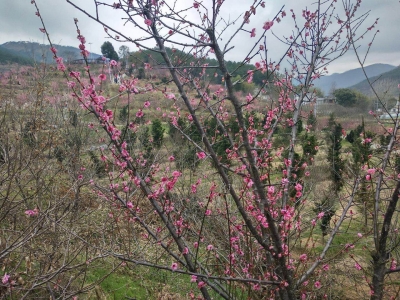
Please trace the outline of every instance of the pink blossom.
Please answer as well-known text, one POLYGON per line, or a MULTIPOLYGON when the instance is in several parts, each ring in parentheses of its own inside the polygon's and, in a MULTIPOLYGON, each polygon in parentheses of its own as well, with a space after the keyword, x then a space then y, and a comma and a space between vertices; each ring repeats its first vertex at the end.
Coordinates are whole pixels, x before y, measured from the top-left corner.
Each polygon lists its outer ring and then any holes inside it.
POLYGON ((25 213, 26 215, 31 217, 36 216, 38 215, 39 211, 36 207, 34 210, 26 210, 25 213))
POLYGON ((284 220, 289 221, 293 216, 294 211, 293 207, 291 207, 287 206, 286 209, 282 209, 281 211, 282 217, 283 215, 284 220))
POLYGON ((321 287, 321 283, 318 281, 317 280, 314 284, 315 288, 319 289, 321 287))
POLYGON ((47 31, 43 28, 39 28, 39 30, 43 33, 45 33, 47 31))
POLYGON ((295 186, 295 190, 298 191, 302 191, 302 185, 299 183, 298 182, 295 186))
POLYGON ((68 80, 67 85, 69 88, 74 88, 76 84, 75 82, 69 81, 68 80))
POLYGON ((197 276, 196 275, 192 275, 191 278, 191 282, 196 282, 197 280, 197 276))
POLYGON ((354 249, 355 245, 354 247, 354 244, 348 243, 346 245, 345 243, 345 248, 346 250, 350 249, 354 249))
POLYGON ((250 92, 246 97, 247 103, 249 103, 252 99, 253 101, 253 97, 250 92))
POLYGON ((80 78, 80 72, 71 71, 69 74, 70 77, 77 78, 77 79, 80 78))
POLYGON ((370 295, 374 295, 374 291, 372 290, 370 290, 370 295))
MULTIPOLYGON (((77 37, 82 44, 82 45, 86 43, 86 40, 84 36, 82 35, 78 35, 78 37, 77 37)), ((83 48, 84 50, 84 45, 83 48)))
POLYGON ((105 81, 106 79, 106 75, 105 74, 101 74, 98 76, 101 81, 105 81))
POLYGON ((372 142, 372 139, 371 138, 367 138, 361 142, 363 143, 361 144, 368 144, 372 142))
POLYGON ((250 83, 253 81, 253 73, 255 73, 251 70, 249 70, 248 72, 247 70, 248 77, 247 78, 247 82, 250 83))
POLYGON ((357 236, 360 238, 363 236, 362 233, 358 233, 357 236))
POLYGON ((175 160, 175 157, 174 156, 170 156, 169 158, 169 162, 170 160, 171 162, 175 160))
POLYGON ((50 49, 53 54, 55 55, 57 53, 57 49, 53 47, 50 48, 50 49))
POLYGON ((174 271, 178 269, 178 265, 175 261, 173 264, 172 262, 171 269, 174 271))
POLYGON ((140 118, 144 116, 144 114, 142 110, 141 109, 136 113, 136 117, 140 118))
POLYGON ((147 108, 150 106, 150 102, 149 101, 145 101, 147 102, 144 102, 144 107, 147 108))
POLYGON ((205 248, 209 251, 212 251, 214 248, 214 246, 210 244, 211 245, 209 245, 205 248))
POLYGON ((113 117, 113 111, 108 109, 102 114, 103 119, 106 121, 108 121, 112 119, 113 117))
POLYGON ((244 178, 244 182, 245 182, 247 187, 250 188, 251 188, 254 183, 251 178, 246 178, 248 177, 244 178))
POLYGON ((62 58, 58 58, 56 59, 61 61, 61 63, 60 61, 57 65, 57 69, 61 71, 65 71, 66 69, 65 65, 62 63, 62 62, 62 58))
POLYGON ((126 204, 126 205, 128 209, 132 209, 133 207, 133 206, 132 202, 128 201, 126 204))
POLYGON ((176 171, 173 171, 172 176, 176 178, 182 175, 182 173, 178 171, 174 170, 176 171))
POLYGON ((206 154, 203 152, 198 152, 200 153, 196 153, 196 154, 198 158, 198 159, 202 159, 206 158, 206 154))
POLYGON ((376 170, 375 168, 371 168, 373 169, 368 169, 367 172, 367 174, 371 175, 375 174, 376 170))
POLYGON ((2 278, 2 283, 6 285, 7 284, 9 283, 10 274, 9 276, 6 272, 2 278))
POLYGON ((210 216, 212 212, 210 211, 212 210, 207 209, 205 212, 206 217, 207 216, 210 216))
POLYGON ((193 3, 193 7, 197 9, 198 7, 199 9, 199 3, 195 2, 193 3))
POLYGON ((322 268, 324 269, 322 270, 328 271, 330 267, 329 266, 328 264, 324 264, 322 268))
POLYGON ((182 252, 183 255, 185 255, 189 253, 189 250, 186 246, 182 252))
POLYGON ((256 29, 254 27, 251 31, 251 32, 250 36, 253 37, 257 36, 256 35, 255 33, 256 29))
POLYGON ((390 270, 395 270, 397 266, 397 261, 393 259, 392 259, 390 267, 390 270))
POLYGON ((356 262, 354 266, 357 270, 361 270, 363 268, 357 263, 356 262))
POLYGON ((166 95, 167 99, 176 99, 175 95, 171 93, 170 93, 166 95))
POLYGON ((145 19, 144 22, 147 26, 151 26, 152 25, 152 21, 149 19, 145 19))
POLYGON ((272 21, 267 21, 266 23, 265 21, 263 28, 264 30, 268 30, 272 27, 274 22, 272 21))
POLYGON ((81 52, 82 56, 87 57, 88 57, 90 53, 88 52, 90 51, 84 50, 82 51, 81 52))
POLYGON ((198 283, 198 288, 200 289, 204 287, 206 284, 205 282, 201 281, 198 283))
POLYGON ((110 63, 111 66, 117 66, 117 62, 115 60, 111 60, 110 63))
POLYGON ((306 261, 308 257, 307 258, 307 254, 301 254, 299 258, 300 261, 305 262, 306 261))

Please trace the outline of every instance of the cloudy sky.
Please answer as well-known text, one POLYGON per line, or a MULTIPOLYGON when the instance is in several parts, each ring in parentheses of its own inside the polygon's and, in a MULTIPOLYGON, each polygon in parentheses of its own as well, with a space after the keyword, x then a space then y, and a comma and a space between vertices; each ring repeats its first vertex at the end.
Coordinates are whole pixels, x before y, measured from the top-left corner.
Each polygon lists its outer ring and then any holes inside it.
MULTIPOLYGON (((53 42, 57 44, 75 46, 79 44, 76 39, 76 33, 73 18, 78 18, 81 31, 89 44, 88 49, 95 53, 100 53, 100 45, 107 40, 111 41, 117 50, 121 44, 107 38, 102 26, 91 20, 82 13, 78 11, 64 0, 36 0, 53 42)), ((365 65, 376 63, 388 63, 396 66, 400 65, 400 20, 398 16, 400 9, 400 4, 398 0, 363 0, 359 13, 371 12, 366 24, 371 24, 379 17, 379 22, 376 28, 380 31, 377 35, 365 65)), ((0 44, 10 41, 30 41, 42 43, 47 43, 39 29, 41 25, 39 18, 35 16, 34 6, 30 4, 30 0, 20 0, 8 1, 0 0, 0 25, 1 31, 0 44)), ((261 32, 262 24, 272 18, 282 5, 285 5, 285 11, 289 14, 291 7, 300 16, 301 10, 307 6, 311 8, 314 0, 265 0, 266 8, 257 10, 256 16, 251 22, 248 28, 254 27, 259 28, 257 32, 261 32)), ((138 30, 128 25, 124 26, 120 16, 116 10, 102 9, 101 13, 102 21, 124 32, 131 37, 135 37, 138 30)), ((225 0, 223 13, 226 20, 232 20, 249 8, 253 0, 225 0)), ((242 32, 234 42, 234 48, 227 59, 238 60, 242 59, 252 42, 249 33, 242 32)), ((350 53, 332 64, 329 69, 329 73, 341 72, 358 67, 354 54, 350 53)), ((273 30, 277 35, 288 34, 293 22, 288 18, 279 24, 274 24, 273 30)), ((282 53, 283 46, 272 36, 267 39, 269 53, 282 53)), ((93 0, 74 0, 89 13, 94 13, 93 0)), ((367 45, 372 38, 372 33, 364 39, 365 45, 360 47, 360 54, 364 53, 367 45)), ((195 12, 188 13, 188 18, 196 18, 195 12)), ((192 0, 181 0, 186 5, 191 5, 192 0)), ((135 50, 134 46, 126 44, 131 50, 135 50)), ((202 0, 205 5, 211 0, 202 0)), ((171 4, 171 0, 165 0, 171 4)), ((233 31, 228 30, 227 34, 233 31)))

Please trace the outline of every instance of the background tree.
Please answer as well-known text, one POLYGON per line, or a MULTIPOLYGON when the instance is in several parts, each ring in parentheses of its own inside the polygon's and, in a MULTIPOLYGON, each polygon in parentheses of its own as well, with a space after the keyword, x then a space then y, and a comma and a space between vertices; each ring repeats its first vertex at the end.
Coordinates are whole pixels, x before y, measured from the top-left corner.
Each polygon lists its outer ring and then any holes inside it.
POLYGON ((125 69, 129 68, 128 67, 129 55, 130 50, 128 46, 123 45, 121 46, 120 46, 118 51, 118 55, 122 63, 121 62, 121 67, 125 69))
POLYGON ((331 113, 327 130, 327 145, 328 149, 327 160, 330 165, 331 178, 333 182, 333 190, 337 196, 339 191, 340 191, 344 184, 343 171, 344 173, 344 162, 341 156, 341 150, 342 146, 341 143, 343 135, 343 129, 340 123, 337 123, 333 114, 331 113))
POLYGON ((138 79, 145 79, 146 77, 146 73, 144 68, 142 67, 141 66, 138 70, 138 76, 137 74, 138 79))
POLYGON ((356 92, 350 89, 346 88, 339 88, 341 89, 336 89, 333 94, 336 98, 336 102, 341 105, 347 107, 351 107, 355 105, 357 101, 357 96, 356 92))
POLYGON ((119 59, 119 57, 113 46, 111 42, 107 41, 103 43, 101 47, 101 52, 103 55, 104 56, 112 60, 118 61, 119 59))
MULTIPOLYGON (((343 130, 341 124, 336 122, 334 114, 331 114, 328 121, 328 126, 326 129, 327 161, 329 166, 329 175, 331 182, 329 190, 334 192, 333 193, 321 194, 315 203, 315 207, 314 211, 321 214, 320 222, 320 226, 323 236, 325 236, 329 233, 331 218, 335 215, 336 207, 335 207, 338 203, 339 194, 345 183, 345 178, 343 177, 345 164, 341 156, 341 150, 342 146, 341 144, 343 136, 343 130)), ((310 141, 316 140, 312 135, 310 141)))
POLYGON ((154 119, 152 122, 152 126, 151 128, 153 140, 155 147, 160 148, 163 142, 164 138, 164 133, 165 129, 164 129, 160 120, 158 119, 154 119))
POLYGON ((323 91, 319 88, 318 87, 314 87, 312 90, 313 94, 315 94, 316 97, 321 98, 325 96, 323 91))

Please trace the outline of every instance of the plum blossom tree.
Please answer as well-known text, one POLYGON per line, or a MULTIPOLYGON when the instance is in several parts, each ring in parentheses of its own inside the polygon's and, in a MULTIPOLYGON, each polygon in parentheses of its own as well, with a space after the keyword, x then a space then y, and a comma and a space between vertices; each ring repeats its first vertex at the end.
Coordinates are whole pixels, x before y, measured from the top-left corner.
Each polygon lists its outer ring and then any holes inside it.
MULTIPOLYGON (((154 68, 161 64, 169 70, 174 86, 161 88, 149 84, 140 89, 138 79, 125 79, 118 90, 132 101, 141 94, 162 93, 171 109, 163 112, 173 127, 194 147, 203 167, 202 172, 192 173, 177 169, 171 152, 161 151, 146 156, 139 148, 129 147, 122 133, 129 131, 136 132, 148 129, 142 119, 149 106, 146 102, 127 121, 123 130, 118 124, 111 103, 114 97, 106 97, 101 93, 102 82, 87 69, 91 84, 85 84, 80 74, 74 71, 65 74, 74 85, 70 84, 74 97, 86 111, 92 114, 107 136, 112 148, 105 159, 114 168, 108 175, 108 188, 101 188, 101 195, 109 206, 117 226, 135 226, 139 231, 124 236, 119 244, 102 245, 109 254, 123 261, 187 275, 195 283, 205 299, 211 299, 215 293, 224 299, 236 299, 241 292, 251 299, 277 298, 288 299, 327 297, 325 285, 329 285, 329 254, 338 233, 352 216, 352 209, 361 178, 357 177, 340 198, 341 211, 334 218, 334 225, 323 245, 316 249, 313 232, 324 213, 306 215, 309 190, 298 170, 307 170, 308 165, 296 160, 295 149, 299 139, 297 125, 301 118, 302 103, 309 97, 315 79, 325 74, 327 65, 341 56, 365 35, 362 26, 368 14, 357 15, 362 1, 344 0, 339 10, 336 1, 318 1, 298 14, 293 10, 287 11, 283 6, 272 19, 259 24, 251 24, 267 5, 264 1, 249 1, 247 9, 234 20, 223 14, 228 1, 216 0, 199 2, 142 0, 94 3, 97 12, 103 7, 118 10, 126 15, 126 22, 142 34, 137 38, 109 26, 99 13, 92 15, 70 0, 66 1, 101 24, 110 38, 124 39, 140 48, 152 50, 163 58, 161 62, 145 63, 145 68, 154 68), (255 41, 242 58, 242 65, 255 60, 254 68, 239 80, 234 80, 237 70, 227 69, 226 56, 243 37, 244 33, 255 41), (265 39, 289 17, 294 27, 287 36, 277 37, 287 47, 279 59, 271 59, 265 39), (235 92, 235 85, 245 81, 250 83, 257 72, 265 76, 265 84, 242 99, 235 92), (208 68, 223 74, 224 87, 211 95, 204 74, 208 68), (253 110, 269 84, 279 90, 278 96, 259 106, 264 118, 257 118, 248 111, 253 110), (274 133, 281 127, 288 128, 289 139, 283 148, 274 146, 274 133), (202 138, 195 141, 177 121, 184 117, 202 138), (167 45, 188 50, 187 57, 176 56, 165 49, 167 45), (228 126, 233 115, 239 131, 232 132, 228 126), (287 60, 291 68, 281 70, 281 64, 287 60), (147 45, 149 38, 156 43, 155 49, 147 45), (214 66, 206 62, 209 57, 213 58, 214 66), (223 142, 224 153, 218 152, 223 142), (210 131, 210 119, 215 125, 210 131), (158 251, 148 251, 149 246, 158 251)), ((398 125, 396 121, 392 139, 377 175, 374 221, 375 242, 378 248, 373 257, 376 262, 371 287, 373 297, 380 300, 386 268, 386 243, 399 189, 397 185, 385 216, 381 235, 378 230, 380 220, 379 195, 384 177, 389 180, 385 172, 394 143, 398 125)), ((75 19, 83 57, 87 58, 84 38, 75 19)), ((354 245, 349 242, 340 253, 350 252, 354 245)), ((59 69, 63 70, 62 60, 57 60, 59 69)), ((364 270, 356 261, 356 271, 364 270)))

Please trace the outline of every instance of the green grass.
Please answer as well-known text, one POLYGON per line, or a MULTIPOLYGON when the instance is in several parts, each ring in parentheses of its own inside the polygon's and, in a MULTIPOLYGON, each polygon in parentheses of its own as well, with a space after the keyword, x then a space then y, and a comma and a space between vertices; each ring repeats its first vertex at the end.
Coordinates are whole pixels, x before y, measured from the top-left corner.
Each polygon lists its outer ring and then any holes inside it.
MULTIPOLYGON (((111 265, 101 262, 91 268, 87 275, 87 285, 92 284, 104 277, 107 276, 96 288, 92 290, 86 295, 79 298, 86 299, 100 299, 104 300, 123 299, 133 299, 140 300, 159 299, 162 295, 166 299, 188 299, 188 295, 192 290, 195 294, 200 295, 197 284, 190 282, 190 276, 163 270, 132 265, 120 268, 112 274, 108 275, 111 269, 111 265)), ((235 296, 235 299, 247 299, 245 291, 242 295, 241 289, 236 289, 234 285, 231 291, 235 296)), ((210 296, 215 300, 222 299, 213 290, 209 289, 210 296)))
MULTIPOLYGON (((354 244, 355 248, 350 252, 360 255, 366 259, 370 256, 369 252, 362 248, 366 245, 370 243, 370 237, 364 236, 361 241, 358 241, 357 233, 363 232, 363 224, 360 223, 358 219, 353 219, 350 224, 348 220, 343 222, 341 228, 335 236, 330 248, 327 253, 327 258, 337 255, 341 255, 344 253, 340 253, 344 248, 346 244, 354 244)), ((329 237, 329 233, 324 239, 323 243, 315 247, 314 250, 316 254, 321 253, 329 237)), ((313 233, 313 237, 321 240, 322 234, 319 223, 317 223, 313 233)), ((335 226, 331 223, 331 230, 335 226)))
POLYGON ((132 268, 122 267, 112 274, 108 275, 111 268, 103 264, 99 265, 90 270, 87 277, 87 283, 91 284, 104 277, 107 276, 99 285, 95 290, 90 292, 86 299, 97 299, 101 293, 101 299, 128 299, 132 298, 137 300, 158 299, 160 294, 167 294, 176 299, 186 299, 190 290, 197 290, 197 287, 192 283, 190 283, 190 277, 183 275, 161 270, 153 269, 137 266, 132 266, 132 268))
MULTIPOLYGON (((145 287, 141 286, 140 281, 134 279, 134 277, 128 275, 119 271, 111 274, 103 280, 100 284, 100 289, 101 293, 106 295, 106 299, 127 299, 131 298, 138 299, 148 299, 148 294, 145 287)), ((100 279, 108 274, 108 270, 106 268, 99 265, 99 267, 91 270, 87 277, 88 283, 92 283, 100 279)), ((89 296, 88 299, 96 299, 97 297, 93 291, 89 296)), ((99 288, 97 293, 99 292, 99 288)))

